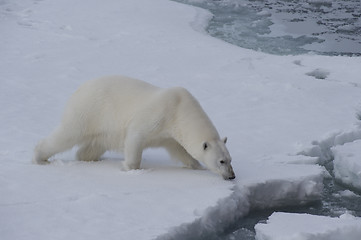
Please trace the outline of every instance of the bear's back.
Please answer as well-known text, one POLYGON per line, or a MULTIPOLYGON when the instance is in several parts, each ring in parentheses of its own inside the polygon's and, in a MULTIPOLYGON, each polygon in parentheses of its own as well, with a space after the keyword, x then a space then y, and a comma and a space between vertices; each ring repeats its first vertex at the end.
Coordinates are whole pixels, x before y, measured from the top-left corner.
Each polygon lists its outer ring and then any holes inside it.
POLYGON ((108 76, 110 77, 105 77, 97 79, 87 82, 80 87, 79 90, 83 89, 88 93, 92 92, 93 94, 96 93, 104 95, 113 96, 124 95, 146 95, 150 94, 159 89, 159 88, 152 85, 143 81, 122 76, 108 76))
POLYGON ((144 101, 152 95, 159 90, 159 88, 147 83, 140 80, 125 77, 121 76, 110 76, 101 78, 84 83, 73 95, 70 100, 70 101, 74 102, 70 104, 89 104, 85 102, 92 102, 92 109, 98 105, 102 107, 107 107, 104 105, 114 105, 111 107, 116 107, 117 104, 125 104, 128 106, 132 105, 133 102, 144 101))
POLYGON ((110 127, 116 122, 126 122, 150 100, 161 89, 152 85, 142 81, 120 76, 111 76, 89 81, 80 86, 78 90, 70 97, 64 112, 63 121, 66 124, 89 124, 100 127, 106 125, 110 127))

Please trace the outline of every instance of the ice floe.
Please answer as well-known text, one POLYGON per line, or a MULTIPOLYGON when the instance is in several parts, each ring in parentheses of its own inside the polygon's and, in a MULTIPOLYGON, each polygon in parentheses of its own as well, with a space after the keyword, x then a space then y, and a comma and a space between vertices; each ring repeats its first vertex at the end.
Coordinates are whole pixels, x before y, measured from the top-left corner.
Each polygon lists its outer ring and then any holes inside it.
POLYGON ((356 240, 360 239, 361 233, 361 218, 355 217, 347 213, 340 216, 341 217, 334 218, 323 216, 318 216, 306 214, 297 214, 278 212, 274 212, 269 218, 266 223, 260 223, 255 226, 256 232, 256 240, 335 240, 339 239, 356 240))
POLYGON ((333 160, 334 168, 334 172, 336 179, 347 185, 351 186, 361 191, 361 139, 353 142, 347 143, 343 145, 335 146, 332 150, 334 157, 334 162, 333 160))

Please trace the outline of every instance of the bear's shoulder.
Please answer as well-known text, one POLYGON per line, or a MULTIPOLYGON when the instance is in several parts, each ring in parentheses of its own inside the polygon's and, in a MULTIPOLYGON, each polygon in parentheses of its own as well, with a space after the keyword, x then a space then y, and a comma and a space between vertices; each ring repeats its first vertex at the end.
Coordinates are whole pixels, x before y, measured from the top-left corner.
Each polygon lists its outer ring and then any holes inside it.
POLYGON ((173 87, 166 89, 166 91, 168 96, 176 98, 180 100, 187 99, 193 99, 194 97, 192 95, 186 88, 182 87, 173 87))

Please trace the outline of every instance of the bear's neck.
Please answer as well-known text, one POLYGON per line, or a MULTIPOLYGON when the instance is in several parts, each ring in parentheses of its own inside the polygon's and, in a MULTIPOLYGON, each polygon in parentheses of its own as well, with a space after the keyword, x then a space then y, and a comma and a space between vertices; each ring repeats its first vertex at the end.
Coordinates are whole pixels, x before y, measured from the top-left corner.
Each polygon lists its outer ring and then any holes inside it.
POLYGON ((184 147, 186 151, 196 159, 199 153, 202 148, 204 142, 212 140, 219 139, 219 135, 216 129, 209 118, 201 107, 197 100, 191 96, 186 97, 179 104, 173 126, 171 135, 178 143, 184 147))

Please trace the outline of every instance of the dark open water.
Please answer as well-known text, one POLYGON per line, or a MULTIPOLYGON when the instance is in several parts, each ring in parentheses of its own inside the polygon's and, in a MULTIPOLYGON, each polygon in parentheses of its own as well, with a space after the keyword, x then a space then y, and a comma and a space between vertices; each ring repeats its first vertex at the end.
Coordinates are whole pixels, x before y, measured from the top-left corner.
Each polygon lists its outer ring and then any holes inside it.
POLYGON ((210 35, 241 47, 278 55, 291 55, 308 53, 313 52, 317 54, 336 55, 361 56, 361 0, 355 0, 254 0, 178 0, 176 1, 192 4, 207 9, 212 12, 214 16, 207 29, 210 35))

